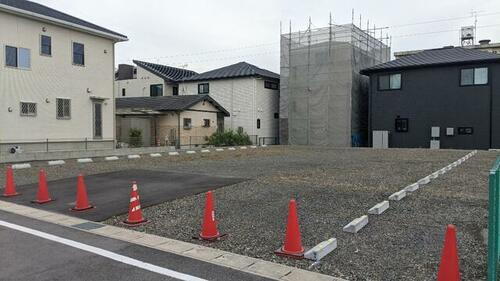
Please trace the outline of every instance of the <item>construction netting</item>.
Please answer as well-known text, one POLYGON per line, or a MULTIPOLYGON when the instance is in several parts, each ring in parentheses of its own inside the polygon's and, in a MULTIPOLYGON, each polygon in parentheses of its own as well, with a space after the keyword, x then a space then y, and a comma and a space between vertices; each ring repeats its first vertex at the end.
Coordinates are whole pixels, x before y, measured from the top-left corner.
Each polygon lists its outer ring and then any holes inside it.
POLYGON ((348 146, 361 146, 366 145, 368 125, 368 78, 358 73, 363 69, 379 63, 388 61, 390 57, 390 48, 380 40, 352 24, 344 25, 331 25, 325 28, 311 29, 281 35, 280 125, 280 140, 281 144, 348 146))

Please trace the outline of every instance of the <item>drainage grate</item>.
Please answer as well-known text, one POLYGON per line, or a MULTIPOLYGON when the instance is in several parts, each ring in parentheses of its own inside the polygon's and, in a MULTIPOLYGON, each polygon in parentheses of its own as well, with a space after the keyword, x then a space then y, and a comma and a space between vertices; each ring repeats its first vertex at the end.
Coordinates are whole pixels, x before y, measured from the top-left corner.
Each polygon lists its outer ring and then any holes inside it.
POLYGON ((87 222, 83 223, 74 225, 71 226, 73 227, 85 230, 91 230, 101 228, 105 226, 102 224, 91 222, 87 222))

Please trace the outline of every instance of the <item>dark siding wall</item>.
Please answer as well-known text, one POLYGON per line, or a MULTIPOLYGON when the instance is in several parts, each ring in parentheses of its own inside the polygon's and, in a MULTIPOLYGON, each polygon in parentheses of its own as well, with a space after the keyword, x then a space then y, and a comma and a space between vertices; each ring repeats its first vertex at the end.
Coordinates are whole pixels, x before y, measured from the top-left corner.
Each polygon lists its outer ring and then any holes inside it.
MULTIPOLYGON (((377 91, 378 74, 371 74, 370 93, 370 120, 371 130, 390 130, 389 143, 390 147, 404 147, 408 148, 429 147, 432 126, 439 126, 441 130, 440 134, 441 148, 471 149, 475 148, 486 149, 490 147, 490 85, 494 85, 498 96, 500 92, 500 86, 492 82, 493 78, 500 80, 498 66, 489 65, 489 85, 483 86, 459 87, 460 68, 469 67, 465 65, 415 69, 402 71, 402 89, 393 91, 377 91), (395 132, 395 120, 397 116, 409 119, 409 132, 395 132), (458 127, 473 127, 474 131, 473 135, 458 135, 458 127), (454 136, 446 136, 446 127, 451 127, 455 129, 454 136)), ((495 142, 500 144, 500 131, 494 135, 495 142)), ((500 96, 493 106, 500 110, 500 96)), ((497 109, 495 117, 499 121, 500 113, 497 109)), ((496 122, 500 125, 500 121, 496 122)))
POLYGON ((498 64, 490 67, 490 71, 491 71, 490 75, 492 99, 492 143, 491 148, 500 148, 500 65, 498 64))

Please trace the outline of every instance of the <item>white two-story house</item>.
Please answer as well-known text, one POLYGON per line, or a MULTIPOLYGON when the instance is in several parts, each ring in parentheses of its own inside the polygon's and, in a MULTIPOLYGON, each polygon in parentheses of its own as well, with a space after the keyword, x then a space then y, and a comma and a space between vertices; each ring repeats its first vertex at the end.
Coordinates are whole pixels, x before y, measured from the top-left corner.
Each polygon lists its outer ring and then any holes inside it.
POLYGON ((224 128, 229 129, 237 130, 241 129, 261 144, 275 144, 278 142, 279 128, 279 74, 266 70, 245 62, 240 62, 235 64, 184 78, 182 82, 179 86, 179 91, 181 95, 197 94, 208 94, 229 112, 229 116, 225 117, 224 128))
POLYGON ((24 151, 41 151, 95 149, 114 148, 115 132, 115 109, 113 96, 114 76, 115 43, 128 40, 126 36, 69 15, 43 5, 23 0, 0 0, 0 152, 11 151, 13 146, 19 146, 24 151))

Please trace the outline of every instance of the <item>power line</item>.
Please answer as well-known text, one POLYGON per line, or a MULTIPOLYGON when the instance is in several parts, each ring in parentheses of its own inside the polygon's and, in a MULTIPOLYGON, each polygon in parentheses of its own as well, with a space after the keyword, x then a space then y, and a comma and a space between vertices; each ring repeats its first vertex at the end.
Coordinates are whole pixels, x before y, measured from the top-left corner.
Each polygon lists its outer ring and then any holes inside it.
MULTIPOLYGON (((461 30, 457 29, 451 29, 447 30, 444 30, 427 32, 417 33, 407 34, 403 34, 391 36, 394 38, 408 37, 415 36, 419 36, 424 35, 441 33, 452 32, 458 32, 461 30)), ((493 25, 488 25, 478 26, 475 28, 487 28, 496 26, 500 26, 500 24, 491 24, 493 25)))
MULTIPOLYGON (((450 21, 473 18, 475 16, 473 15, 469 15, 471 16, 466 16, 449 18, 430 20, 426 21, 403 24, 388 26, 388 28, 395 28, 411 26, 418 25, 434 23, 449 21, 450 21)), ((478 17, 496 15, 500 14, 500 12, 490 12, 492 13, 476 14, 477 18, 478 17)))

